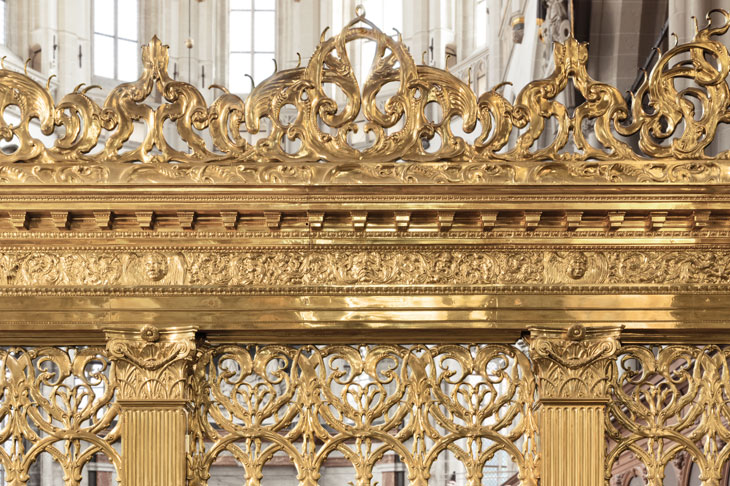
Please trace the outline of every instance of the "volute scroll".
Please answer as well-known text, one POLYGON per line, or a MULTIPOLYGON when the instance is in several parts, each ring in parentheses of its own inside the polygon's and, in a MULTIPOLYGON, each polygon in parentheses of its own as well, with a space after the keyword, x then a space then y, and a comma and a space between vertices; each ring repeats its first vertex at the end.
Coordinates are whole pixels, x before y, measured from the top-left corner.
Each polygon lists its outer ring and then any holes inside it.
POLYGON ((0 118, 0 135, 6 142, 17 141, 17 149, 0 153, 0 181, 7 183, 116 183, 182 181, 210 183, 331 183, 375 181, 392 182, 490 183, 621 182, 722 182, 726 176, 721 168, 730 155, 730 150, 711 158, 706 151, 719 125, 730 122, 730 91, 727 83, 730 61, 727 47, 715 39, 730 28, 730 13, 720 9, 709 12, 707 26, 699 30, 691 42, 678 45, 662 55, 629 104, 613 86, 590 79, 587 73, 588 47, 572 37, 554 46, 555 71, 545 79, 528 83, 511 102, 495 89, 477 96, 468 85, 445 70, 416 63, 398 34, 395 39, 381 31, 361 13, 333 37, 323 36, 307 66, 278 71, 253 89, 245 100, 217 85, 224 92, 209 106, 196 86, 172 79, 167 72, 168 50, 156 36, 143 49, 141 79, 115 87, 100 107, 80 85, 56 105, 48 89, 23 74, 0 69, 0 111, 15 105, 20 112, 17 125, 0 118), (375 56, 367 74, 359 82, 347 46, 356 40, 375 43, 375 56), (571 81, 585 101, 570 108, 559 100, 571 81), (31 120, 38 119, 43 135, 58 137, 51 147, 30 135, 31 120), (147 127, 141 144, 130 147, 129 141, 136 123, 147 127), (166 140, 162 126, 172 121, 182 145, 166 140), (156 88, 164 102, 157 107, 146 102, 156 88), (429 107, 438 105, 443 116, 434 120, 429 107), (365 131, 365 140, 354 144, 351 136, 365 131), (254 144, 246 137, 266 130, 254 144), (547 134, 549 122, 556 126, 555 134, 547 134), (711 20, 720 17, 724 21, 716 27, 711 20), (681 90, 677 80, 689 85, 681 90))

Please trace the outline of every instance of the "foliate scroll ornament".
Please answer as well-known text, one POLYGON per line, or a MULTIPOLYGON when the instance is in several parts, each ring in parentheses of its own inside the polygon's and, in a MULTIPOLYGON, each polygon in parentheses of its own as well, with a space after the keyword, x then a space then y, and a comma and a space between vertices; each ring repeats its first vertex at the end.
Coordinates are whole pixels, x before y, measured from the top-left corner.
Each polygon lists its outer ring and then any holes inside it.
MULTIPOLYGON (((142 57, 143 69, 142 77, 136 82, 123 84, 114 89, 108 96, 100 116, 105 129, 112 131, 105 145, 104 158, 110 161, 131 162, 139 161, 153 163, 173 160, 186 161, 221 158, 208 150, 203 138, 194 131, 208 128, 211 116, 202 94, 193 85, 172 79, 167 72, 169 57, 167 46, 163 46, 158 38, 154 37, 149 45, 144 48, 142 57), (179 136, 190 149, 190 153, 174 149, 163 136, 163 126, 167 120, 174 122, 179 136), (120 153, 121 146, 132 136, 135 121, 143 121, 148 128, 143 142, 135 149, 120 153), (155 85, 167 102, 154 109, 148 105, 140 104, 150 96, 155 85), (156 154, 155 149, 161 153, 156 154)), ((219 108, 227 108, 224 102, 219 108)))
POLYGON ((535 366, 540 400, 606 400, 611 376, 613 359, 620 346, 619 340, 620 328, 587 328, 577 324, 567 330, 530 328, 530 355, 535 366))
POLYGON ((699 468, 699 478, 704 485, 720 485, 730 454, 730 427, 725 419, 730 413, 730 350, 725 346, 697 346, 681 344, 662 346, 623 346, 614 365, 610 387, 610 399, 606 421, 607 436, 610 440, 605 473, 608 479, 622 456, 627 455, 640 462, 640 467, 646 471, 646 485, 662 486, 667 467, 675 467, 679 471, 695 465, 699 468))
MULTIPOLYGON (((706 158, 705 149, 713 141, 719 123, 730 123, 730 90, 727 79, 730 69, 730 55, 726 46, 711 38, 725 34, 730 27, 730 13, 721 9, 714 9, 707 14, 707 26, 696 32, 692 42, 676 45, 660 57, 632 99, 630 123, 616 125, 617 132, 626 135, 640 133, 639 146, 643 152, 653 158, 674 157, 678 159, 706 158), (717 27, 713 26, 712 15, 717 13, 723 17, 724 22, 717 27), (678 136, 674 136, 677 130, 681 130, 678 136)), ((730 158, 730 151, 726 151, 719 158, 730 158)))
POLYGON ((619 91, 614 87, 592 80, 588 74, 586 66, 588 58, 587 46, 571 37, 564 42, 554 44, 555 70, 547 79, 530 82, 518 95, 511 115, 516 127, 523 129, 514 149, 508 154, 511 159, 527 158, 535 160, 556 159, 575 159, 579 160, 620 158, 626 160, 638 157, 626 143, 617 139, 612 131, 612 123, 624 120, 628 115, 628 108, 619 91), (576 107, 572 115, 567 107, 554 99, 566 88, 568 80, 572 80, 575 86, 585 98, 584 102, 576 107), (557 133, 550 144, 540 150, 530 150, 546 130, 546 122, 553 117, 557 124, 557 133), (597 147, 590 145, 584 132, 585 126, 584 121, 594 120, 594 133, 601 146, 597 147), (571 132, 578 153, 560 153, 569 141, 571 132))
POLYGON ((116 379, 119 386, 119 400, 188 400, 190 396, 188 379, 195 352, 195 331, 189 328, 160 330, 153 326, 148 325, 137 331, 121 331, 111 330, 107 331, 107 353, 116 365, 116 379))
POLYGON ((17 184, 42 182, 65 183, 146 182, 174 181, 260 183, 381 180, 469 183, 525 179, 529 182, 550 182, 550 177, 576 180, 686 182, 683 178, 716 180, 718 170, 704 154, 720 123, 730 123, 728 76, 730 60, 726 47, 713 38, 729 29, 730 13, 716 9, 726 22, 699 30, 692 42, 676 46, 661 57, 629 105, 615 87, 591 79, 587 73, 588 48, 571 36, 554 45, 554 70, 546 79, 529 82, 512 103, 494 89, 477 96, 468 85, 445 70, 416 64, 399 36, 388 36, 366 19, 362 11, 336 35, 327 38, 325 32, 308 65, 276 72, 253 89, 246 101, 217 85, 222 94, 209 106, 196 86, 172 79, 167 72, 168 50, 155 36, 143 50, 141 79, 115 87, 100 107, 81 85, 55 104, 49 90, 22 74, 0 68, 0 137, 18 142, 15 152, 0 151, 0 182, 17 184), (347 45, 362 40, 376 44, 372 64, 359 83, 347 45), (571 82, 584 97, 581 103, 572 107, 558 101, 571 82), (52 147, 31 136, 30 126, 37 119, 44 136, 58 135, 52 147), (145 127, 142 144, 127 148, 136 125, 145 127), (164 126, 172 125, 181 143, 173 143, 165 137, 164 126), (633 150, 626 137, 636 136, 642 153, 633 150), (148 103, 155 90, 161 94, 162 104, 148 103), (9 106, 16 113, 16 124, 5 119, 9 106), (675 159, 656 165, 642 158, 647 155, 653 159, 675 159), (574 170, 551 163, 577 162, 574 170), (440 107, 441 117, 432 117, 432 104, 440 107), (558 128, 553 136, 547 128, 551 119, 558 128), (352 139, 363 132, 367 135, 360 145, 352 139), (682 89, 677 80, 697 84, 682 89), (525 163, 543 162, 532 171, 525 163), (677 164, 678 159, 691 159, 690 165, 677 164))

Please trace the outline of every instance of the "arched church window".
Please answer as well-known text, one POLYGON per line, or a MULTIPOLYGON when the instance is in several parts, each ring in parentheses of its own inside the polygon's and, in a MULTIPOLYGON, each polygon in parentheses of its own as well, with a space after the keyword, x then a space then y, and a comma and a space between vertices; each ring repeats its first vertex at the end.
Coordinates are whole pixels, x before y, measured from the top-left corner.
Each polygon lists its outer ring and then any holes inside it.
POLYGON ((231 91, 239 93, 247 92, 250 88, 250 81, 246 78, 247 74, 254 78, 256 85, 274 73, 274 65, 272 60, 275 56, 276 34, 276 0, 230 0, 229 33, 229 84, 231 91))
POLYGON ((138 78, 138 0, 93 0, 93 71, 95 76, 116 79, 123 81, 132 81, 138 78))

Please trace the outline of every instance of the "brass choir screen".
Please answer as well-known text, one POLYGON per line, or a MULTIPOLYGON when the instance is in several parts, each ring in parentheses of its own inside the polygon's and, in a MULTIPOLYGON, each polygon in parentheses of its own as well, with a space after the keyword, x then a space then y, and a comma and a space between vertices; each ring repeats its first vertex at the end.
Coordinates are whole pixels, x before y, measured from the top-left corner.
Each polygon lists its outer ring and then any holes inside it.
POLYGON ((141 79, 115 87, 105 98, 83 84, 62 97, 23 73, 0 69, 0 272, 0 484, 90 486, 257 485, 634 486, 638 484, 727 486, 730 474, 730 152, 718 147, 722 128, 730 122, 730 57, 723 37, 730 28, 730 12, 712 10, 692 41, 662 52, 641 86, 629 97, 587 75, 588 47, 572 37, 554 46, 553 73, 509 96, 499 87, 480 94, 448 71, 416 63, 399 36, 384 34, 358 9, 356 18, 335 35, 325 33, 307 65, 276 72, 243 99, 217 85, 210 105, 195 86, 169 77, 167 48, 156 36, 143 49, 141 79), (364 39, 375 44, 375 59, 361 87, 348 54, 347 44, 364 39), (573 88, 582 95, 577 106, 568 104, 565 91, 573 88), (144 133, 138 144, 130 139, 138 127, 144 133))
POLYGON ((535 483, 536 425, 533 414, 535 384, 526 355, 517 348, 509 345, 464 346, 402 346, 392 345, 352 346, 338 345, 298 347, 271 345, 258 348, 251 346, 222 346, 206 349, 199 364, 200 392, 194 423, 195 451, 191 459, 196 480, 206 481, 217 457, 226 450, 242 465, 241 473, 251 484, 265 476, 264 467, 280 451, 294 464, 300 484, 315 485, 321 477, 321 467, 332 453, 343 456, 352 468, 352 482, 359 485, 372 484, 380 479, 374 476, 374 467, 388 453, 397 455, 410 484, 427 484, 437 458, 448 451, 464 465, 467 481, 480 485, 487 461, 503 450, 514 463, 519 479, 535 483))

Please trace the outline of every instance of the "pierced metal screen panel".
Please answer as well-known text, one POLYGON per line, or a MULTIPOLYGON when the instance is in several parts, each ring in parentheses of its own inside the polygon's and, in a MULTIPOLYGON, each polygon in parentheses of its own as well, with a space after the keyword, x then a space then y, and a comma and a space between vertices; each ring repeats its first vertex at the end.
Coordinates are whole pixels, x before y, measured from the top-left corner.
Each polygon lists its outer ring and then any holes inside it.
MULTIPOLYGON (((186 454, 188 484, 216 486, 232 483, 326 485, 474 484, 490 486, 537 484, 541 459, 548 451, 539 449, 538 433, 543 407, 550 406, 549 389, 542 389, 525 343, 512 344, 450 345, 200 345, 186 372, 189 391, 186 419, 172 428, 188 430, 190 445, 186 454)), ((611 485, 642 484, 660 485, 727 484, 730 449, 730 348, 725 346, 672 344, 659 346, 627 345, 619 347, 604 376, 607 387, 605 482, 611 485)), ((139 406, 119 398, 125 372, 103 347, 0 347, 0 484, 24 485, 87 484, 114 484, 125 477, 120 407, 139 406)), ((592 362, 578 363, 575 376, 589 376, 592 362)), ((180 361, 159 362, 161 377, 166 366, 180 367, 180 361)))
POLYGON ((112 485, 121 473, 121 457, 119 451, 120 430, 118 416, 119 406, 115 402, 114 365, 106 355, 104 348, 92 347, 42 347, 26 348, 0 348, 0 484, 20 485, 75 484, 91 475, 104 478, 112 485))
POLYGON ((536 423, 534 418, 535 382, 526 354, 514 345, 453 345, 291 346, 272 345, 266 346, 219 346, 206 349, 196 368, 196 402, 193 432, 195 445, 190 464, 195 478, 202 482, 208 480, 218 466, 239 464, 248 484, 256 484, 275 470, 273 464, 293 466, 300 485, 326 484, 321 475, 326 460, 350 470, 342 475, 358 485, 373 484, 369 481, 407 480, 411 484, 432 484, 428 478, 439 476, 433 465, 449 453, 454 465, 452 475, 473 484, 502 484, 515 475, 515 480, 535 478, 536 444, 536 423))
POLYGON ((646 484, 700 484, 728 484, 728 457, 730 453, 730 347, 707 345, 697 346, 680 344, 663 346, 625 346, 620 350, 611 385, 607 421, 608 450, 606 468, 606 480, 614 484, 626 484, 634 478, 646 484))

